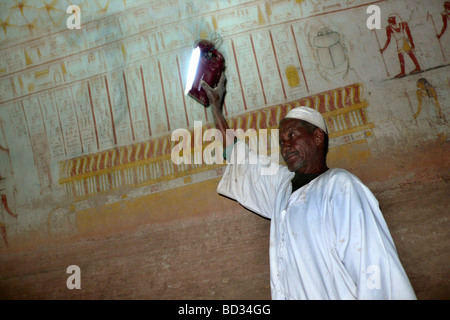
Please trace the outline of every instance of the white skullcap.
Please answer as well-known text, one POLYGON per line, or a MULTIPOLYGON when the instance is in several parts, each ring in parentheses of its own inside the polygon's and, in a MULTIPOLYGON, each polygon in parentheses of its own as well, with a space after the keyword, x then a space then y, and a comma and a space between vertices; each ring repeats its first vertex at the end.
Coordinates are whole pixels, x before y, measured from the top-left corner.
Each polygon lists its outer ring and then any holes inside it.
POLYGON ((290 110, 284 119, 289 118, 290 118, 302 120, 312 124, 321 129, 327 134, 328 134, 327 127, 325 121, 323 117, 319 112, 314 109, 307 107, 302 106, 300 107, 296 107, 290 110))

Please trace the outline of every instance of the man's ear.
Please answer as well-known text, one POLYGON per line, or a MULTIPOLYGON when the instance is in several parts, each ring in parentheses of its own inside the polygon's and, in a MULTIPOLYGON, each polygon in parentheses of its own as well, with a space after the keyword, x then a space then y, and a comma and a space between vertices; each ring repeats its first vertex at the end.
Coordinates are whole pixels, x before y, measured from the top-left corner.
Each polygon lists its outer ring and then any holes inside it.
POLYGON ((317 129, 313 132, 314 139, 316 146, 319 146, 324 142, 325 134, 323 130, 319 128, 315 128, 317 129))

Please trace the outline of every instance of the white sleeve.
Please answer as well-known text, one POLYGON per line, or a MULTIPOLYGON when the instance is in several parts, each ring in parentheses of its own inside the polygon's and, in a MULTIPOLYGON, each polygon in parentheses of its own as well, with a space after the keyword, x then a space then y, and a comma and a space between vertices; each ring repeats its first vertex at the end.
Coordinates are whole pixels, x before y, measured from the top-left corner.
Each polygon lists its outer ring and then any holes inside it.
POLYGON ((339 257, 356 285, 356 299, 416 299, 413 289, 399 259, 396 249, 383 216, 379 208, 378 202, 369 189, 353 176, 338 179, 334 187, 332 202, 332 220, 336 235, 335 241, 339 257))
POLYGON ((223 176, 217 188, 217 192, 235 200, 248 209, 267 218, 271 218, 277 202, 280 191, 286 191, 294 174, 290 172, 286 167, 270 161, 268 157, 259 156, 255 153, 242 141, 237 141, 234 146, 232 151, 230 160, 226 168, 223 176))

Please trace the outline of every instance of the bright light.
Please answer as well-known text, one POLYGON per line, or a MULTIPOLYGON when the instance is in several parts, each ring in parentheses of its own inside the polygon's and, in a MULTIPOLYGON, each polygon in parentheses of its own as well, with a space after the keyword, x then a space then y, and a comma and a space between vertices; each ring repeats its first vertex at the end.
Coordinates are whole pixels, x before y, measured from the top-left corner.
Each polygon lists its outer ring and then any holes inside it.
POLYGON ((196 47, 193 51, 190 62, 189 68, 186 85, 185 92, 186 96, 191 89, 196 76, 200 55, 200 48, 196 47))

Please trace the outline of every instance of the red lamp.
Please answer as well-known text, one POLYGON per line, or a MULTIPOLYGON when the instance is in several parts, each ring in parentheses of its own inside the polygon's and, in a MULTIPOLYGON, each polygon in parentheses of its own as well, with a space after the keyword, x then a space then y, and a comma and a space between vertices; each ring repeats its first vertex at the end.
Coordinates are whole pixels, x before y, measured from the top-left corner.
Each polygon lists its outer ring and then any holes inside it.
POLYGON ((185 95, 188 95, 203 105, 208 107, 209 103, 206 93, 200 85, 201 80, 205 81, 210 87, 214 88, 217 84, 223 72, 225 65, 225 61, 221 53, 215 48, 215 44, 213 42, 205 40, 199 40, 196 44, 193 50, 190 62, 188 74, 185 91, 185 95))

